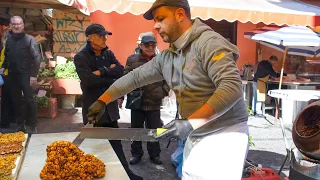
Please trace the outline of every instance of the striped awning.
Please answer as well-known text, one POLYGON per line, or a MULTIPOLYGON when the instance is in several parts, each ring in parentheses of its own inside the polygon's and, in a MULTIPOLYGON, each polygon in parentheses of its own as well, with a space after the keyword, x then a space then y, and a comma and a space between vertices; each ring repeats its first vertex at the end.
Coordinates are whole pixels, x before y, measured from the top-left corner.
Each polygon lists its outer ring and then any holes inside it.
POLYGON ((320 57, 320 34, 307 27, 301 26, 265 26, 265 27, 253 30, 254 31, 245 32, 244 35, 246 38, 251 39, 257 41, 262 44, 283 52, 285 51, 285 47, 288 47, 288 54, 295 55, 299 55, 309 57, 320 57))
MULTIPOLYGON (((251 22, 255 24, 261 22, 267 24, 288 25, 315 26, 320 24, 320 8, 309 4, 294 0, 188 0, 191 7, 191 13, 193 17, 198 17, 202 19, 207 19, 211 18, 218 21, 222 20, 226 20, 230 22, 238 21, 243 22, 251 22)), ((108 13, 115 11, 121 14, 129 12, 135 15, 140 15, 147 11, 155 0, 57 0, 64 4, 75 7, 88 16, 92 12, 99 10, 108 13)))

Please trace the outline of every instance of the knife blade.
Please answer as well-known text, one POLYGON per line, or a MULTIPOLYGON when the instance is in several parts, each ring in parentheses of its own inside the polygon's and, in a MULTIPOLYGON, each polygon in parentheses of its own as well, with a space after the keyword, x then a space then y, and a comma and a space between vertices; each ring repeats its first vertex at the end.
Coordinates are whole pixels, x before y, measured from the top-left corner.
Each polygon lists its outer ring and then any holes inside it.
POLYGON ((79 133, 77 137, 74 139, 72 143, 78 147, 79 147, 84 140, 84 138, 81 138, 81 133, 79 133))
POLYGON ((165 136, 160 139, 156 139, 155 137, 156 133, 156 129, 133 128, 118 128, 98 127, 90 127, 86 126, 82 128, 81 127, 80 137, 83 138, 102 139, 115 140, 136 141, 150 141, 152 142, 162 140, 170 140, 169 138, 165 136))

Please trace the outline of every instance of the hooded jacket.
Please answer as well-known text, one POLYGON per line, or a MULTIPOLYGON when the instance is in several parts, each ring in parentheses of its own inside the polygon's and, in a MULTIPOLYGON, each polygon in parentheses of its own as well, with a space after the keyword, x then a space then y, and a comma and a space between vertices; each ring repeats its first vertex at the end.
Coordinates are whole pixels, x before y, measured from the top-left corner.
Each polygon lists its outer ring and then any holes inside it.
POLYGON ((172 44, 168 49, 162 52, 152 60, 140 67, 132 71, 111 86, 106 93, 113 98, 119 97, 139 87, 165 79, 170 88, 174 90, 179 106, 179 111, 183 119, 187 118, 199 109, 206 103, 212 107, 217 114, 214 118, 204 125, 193 132, 194 135, 205 135, 218 129, 242 122, 247 121, 248 115, 242 94, 241 81, 238 69, 236 65, 236 61, 239 57, 239 53, 236 47, 224 38, 198 19, 195 19, 191 28, 191 32, 181 49, 175 49, 172 44))

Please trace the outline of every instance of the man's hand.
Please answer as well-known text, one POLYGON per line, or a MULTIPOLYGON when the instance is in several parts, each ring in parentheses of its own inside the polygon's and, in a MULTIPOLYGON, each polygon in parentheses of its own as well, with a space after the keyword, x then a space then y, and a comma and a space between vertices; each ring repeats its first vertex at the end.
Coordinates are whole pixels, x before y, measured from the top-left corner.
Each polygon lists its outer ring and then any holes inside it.
POLYGON ((37 84, 37 78, 35 77, 30 77, 30 86, 33 87, 37 84))
POLYGON ((106 105, 103 101, 99 100, 96 101, 89 107, 87 117, 90 124, 92 124, 99 121, 100 117, 101 118, 105 111, 105 107, 106 105))
POLYGON ((116 64, 111 64, 109 68, 113 68, 116 67, 116 64))
POLYGON ((175 138, 181 140, 185 140, 194 129, 193 128, 189 121, 190 120, 180 119, 176 119, 178 120, 174 120, 167 124, 162 128, 164 128, 168 129, 168 130, 161 134, 155 137, 157 139, 162 137, 165 136, 170 139, 173 138, 175 138))
POLYGON ((118 107, 122 109, 122 105, 124 100, 122 99, 117 99, 118 107))
POLYGON ((98 76, 100 76, 101 75, 100 70, 97 70, 93 72, 92 73, 98 76))
POLYGON ((5 70, 5 68, 1 68, 0 70, 0 74, 3 74, 5 70))

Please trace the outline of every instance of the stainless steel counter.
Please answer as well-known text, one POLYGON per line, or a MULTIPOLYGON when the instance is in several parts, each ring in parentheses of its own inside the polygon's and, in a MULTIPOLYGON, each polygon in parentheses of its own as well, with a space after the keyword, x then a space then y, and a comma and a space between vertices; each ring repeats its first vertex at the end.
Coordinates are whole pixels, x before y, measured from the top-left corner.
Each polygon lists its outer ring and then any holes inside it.
POLYGON ((268 95, 275 98, 280 98, 282 102, 281 104, 282 108, 282 117, 283 121, 285 124, 289 124, 291 125, 294 121, 296 117, 301 110, 308 105, 308 101, 311 100, 316 100, 320 99, 320 91, 318 90, 302 90, 286 89, 283 89, 279 90, 272 90, 268 91, 268 95))
MULTIPOLYGON (((320 86, 320 82, 282 82, 282 85, 288 86, 288 89, 306 89, 304 88, 298 88, 300 87, 307 86, 311 87, 312 86, 320 86)), ((266 83, 269 84, 279 84, 279 81, 270 81, 270 80, 266 83)))
MULTIPOLYGON (((20 171, 18 178, 18 180, 37 180, 41 178, 39 176, 42 169, 45 164, 46 156, 46 151, 47 145, 49 145, 53 142, 62 140, 71 142, 78 136, 79 132, 66 132, 62 133, 38 134, 32 135, 26 151, 25 158, 20 171)), ((110 144, 108 140, 85 139, 79 147, 82 150, 87 154, 92 154, 104 162, 106 166, 106 176, 103 178, 98 179, 100 180, 129 180, 129 178, 115 153, 110 144)))

